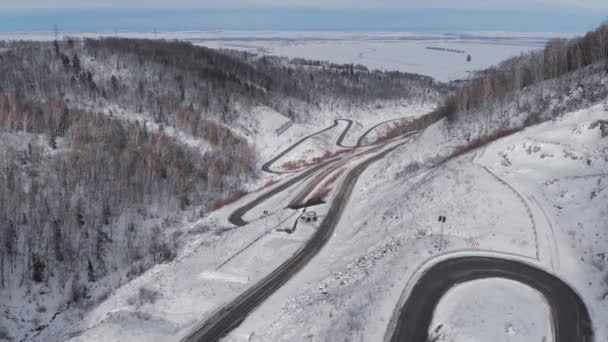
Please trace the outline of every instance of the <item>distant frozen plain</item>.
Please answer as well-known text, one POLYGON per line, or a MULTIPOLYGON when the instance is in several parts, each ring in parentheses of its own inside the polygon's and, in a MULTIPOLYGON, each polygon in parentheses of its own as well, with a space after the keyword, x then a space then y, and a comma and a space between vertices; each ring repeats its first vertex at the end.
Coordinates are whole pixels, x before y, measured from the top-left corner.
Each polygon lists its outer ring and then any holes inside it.
POLYGON ((533 49, 541 49, 549 39, 570 37, 574 34, 552 33, 478 32, 456 33, 367 32, 291 32, 287 31, 277 32, 251 32, 224 31, 220 32, 205 33, 198 37, 194 35, 187 39, 194 43, 210 47, 243 50, 262 54, 330 61, 336 63, 350 63, 366 65, 369 69, 394 70, 427 75, 441 81, 445 81, 467 77, 470 71, 483 69, 496 64, 505 59, 533 49), (467 57, 470 53, 471 61, 467 63, 467 57))
MULTIPOLYGON (((152 38, 189 41, 193 44, 215 48, 242 50, 262 55, 271 55, 329 61, 333 63, 350 63, 366 65, 369 69, 395 70, 426 75, 442 81, 466 78, 471 71, 484 69, 508 58, 530 50, 542 48, 547 41, 554 38, 569 38, 577 35, 570 33, 525 32, 496 32, 430 33, 399 32, 272 31, 177 31, 173 32, 132 32, 84 33, 64 34, 79 37, 116 36, 138 38, 152 38), (465 53, 440 50, 441 49, 458 50, 465 53), (470 53, 471 61, 467 63, 467 57, 470 53)), ((0 39, 12 39, 45 40, 54 39, 54 33, 10 33, 0 34, 0 39)))

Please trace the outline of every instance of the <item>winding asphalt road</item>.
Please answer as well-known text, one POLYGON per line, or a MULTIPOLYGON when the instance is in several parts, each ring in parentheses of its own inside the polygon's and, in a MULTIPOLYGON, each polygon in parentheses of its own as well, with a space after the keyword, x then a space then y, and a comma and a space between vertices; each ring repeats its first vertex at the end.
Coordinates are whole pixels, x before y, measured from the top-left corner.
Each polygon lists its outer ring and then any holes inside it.
POLYGON ((344 146, 343 141, 346 137, 349 131, 353 124, 353 121, 348 119, 337 119, 337 121, 345 121, 347 122, 347 126, 339 137, 336 143, 337 146, 344 148, 354 148, 358 146, 344 146))
POLYGON ((271 170, 270 168, 276 161, 280 159, 301 144, 307 140, 317 135, 321 134, 334 128, 339 124, 340 119, 336 119, 332 125, 324 129, 311 134, 304 137, 299 140, 281 152, 264 164, 262 165, 261 169, 265 172, 275 174, 283 174, 286 172, 282 172, 271 170))
MULTIPOLYGON (((395 330, 389 341, 420 342, 427 341, 429 328, 435 308, 445 293, 452 287, 458 284, 473 280, 487 278, 504 278, 520 282, 537 290, 545 296, 552 309, 556 342, 593 342, 593 332, 589 314, 582 300, 570 287, 554 276, 530 265, 510 260, 485 257, 462 257, 438 263, 425 272, 413 288, 404 306, 400 311, 395 330)), ((358 178, 367 167, 407 142, 403 141, 365 160, 349 171, 340 185, 325 217, 311 239, 292 256, 267 276, 211 315, 208 319, 199 323, 183 341, 197 342, 217 341, 239 325, 251 312, 304 267, 327 243, 333 234, 351 195, 358 178)), ((302 192, 302 196, 313 189, 318 182, 335 170, 338 164, 330 165, 343 158, 336 158, 317 165, 301 173, 236 210, 228 219, 237 226, 247 225, 242 216, 254 207, 300 181, 320 171, 302 192)), ((303 138, 263 165, 264 172, 279 173, 269 169, 271 165, 307 139, 338 126, 338 118, 332 126, 303 138)), ((345 147, 343 141, 352 125, 352 121, 344 120, 349 123, 336 142, 338 146, 345 147)), ((371 128, 358 140, 357 147, 361 145, 366 135, 386 121, 371 128)), ((367 152, 375 152, 383 147, 379 147, 367 152)))
POLYGON ((449 289, 456 285, 470 281, 488 278, 502 278, 512 280, 526 285, 540 292, 545 298, 551 309, 554 332, 554 338, 556 342, 592 342, 594 338, 591 319, 584 302, 574 290, 555 276, 528 264, 516 261, 489 257, 460 257, 441 262, 428 269, 417 282, 409 294, 408 298, 399 313, 397 324, 392 336, 389 340, 393 342, 421 342, 428 341, 428 333, 435 309, 441 299, 449 289))
POLYGON ((398 119, 393 119, 381 122, 372 127, 363 133, 360 137, 357 142, 356 147, 364 147, 363 143, 366 137, 373 131, 377 128, 383 125, 388 123, 405 119, 406 118, 396 118, 398 119))
MULTIPOLYGON (((322 180, 345 163, 343 163, 326 168, 324 167, 335 163, 342 158, 334 158, 313 167, 295 176, 286 182, 257 198, 253 201, 246 204, 236 209, 229 217, 229 222, 239 227, 244 226, 249 223, 242 218, 249 211, 275 195, 287 189, 302 180, 307 178, 320 171, 315 177, 289 204, 288 207, 301 203, 314 189, 322 180)), ((348 125, 337 140, 336 144, 341 144, 353 124, 352 120, 342 119, 336 119, 333 126, 331 126, 322 131, 309 135, 303 139, 307 139, 335 127, 339 121, 347 121, 348 125)), ((270 161, 265 164, 268 168, 280 158, 303 142, 302 139, 295 143, 279 154, 278 159, 276 156, 270 161)), ((367 153, 372 153, 382 148, 382 145, 364 152, 367 153)), ((418 132, 412 132, 402 136, 403 139, 418 132)))
MULTIPOLYGON (((559 342, 592 342, 594 337, 590 316, 582 300, 569 286, 553 275, 527 264, 510 260, 486 257, 461 257, 438 263, 425 272, 414 286, 404 306, 398 312, 396 328, 388 340, 408 342, 426 342, 434 310, 445 293, 453 286, 476 279, 493 278, 503 278, 513 280, 528 285, 543 294, 551 307, 555 339, 559 342)), ((211 315, 208 319, 199 323, 183 341, 217 341, 239 325, 258 306, 296 274, 325 246, 333 234, 351 195, 358 178, 367 167, 406 142, 404 141, 365 160, 349 171, 340 185, 325 217, 311 239, 292 256, 267 276, 211 315)), ((332 172, 341 163, 335 164, 341 157, 321 163, 302 172, 234 211, 229 219, 234 225, 241 226, 248 224, 242 218, 245 213, 266 200, 300 181, 316 174, 301 193, 301 197, 314 189, 314 185, 332 172)), ((279 173, 269 169, 272 164, 306 140, 331 129, 338 125, 339 118, 332 126, 303 138, 263 165, 264 172, 279 173)), ((349 120, 344 120, 349 123, 336 142, 338 146, 348 148, 342 144, 353 123, 349 120)), ((358 141, 357 147, 361 146, 366 136, 383 122, 366 131, 358 141)), ((368 152, 375 152, 383 147, 379 147, 368 152)))
POLYGON ((312 175, 327 166, 339 160, 339 158, 335 158, 322 163, 300 173, 283 183, 269 191, 263 194, 254 200, 238 208, 229 216, 228 220, 233 224, 240 227, 249 224, 242 217, 250 210, 259 205, 273 196, 285 190, 300 181, 312 175))
POLYGON ((288 172, 275 171, 271 169, 271 166, 298 146, 307 140, 313 137, 326 132, 338 126, 340 120, 347 122, 347 125, 336 141, 336 146, 344 148, 353 148, 364 147, 363 144, 364 139, 374 130, 378 127, 387 123, 405 119, 403 118, 398 118, 385 121, 377 124, 366 131, 358 140, 356 146, 348 146, 344 145, 344 140, 348 134, 354 123, 352 120, 346 119, 334 119, 334 123, 330 126, 326 128, 306 136, 302 138, 284 150, 262 165, 261 169, 265 172, 278 175, 288 173, 288 172))
MULTIPOLYGON (((368 166, 377 161, 406 142, 402 142, 375 155, 365 160, 349 171, 344 180, 340 185, 325 217, 311 239, 291 257, 259 282, 248 289, 233 300, 213 313, 208 319, 198 324, 182 341, 195 342, 204 342, 217 341, 239 325, 252 311, 305 266, 326 244, 332 235, 337 224, 352 193, 354 187, 360 175, 368 166)), ((326 166, 322 163, 318 168, 326 166)))
MULTIPOLYGON (((308 181, 308 183, 289 203, 288 207, 292 207, 304 204, 305 200, 312 192, 316 188, 321 184, 324 179, 337 170, 347 164, 348 159, 342 159, 342 160, 322 170, 308 181)), ((376 152, 380 150, 383 146, 379 146, 360 153, 352 157, 358 157, 367 154, 371 154, 376 152)))

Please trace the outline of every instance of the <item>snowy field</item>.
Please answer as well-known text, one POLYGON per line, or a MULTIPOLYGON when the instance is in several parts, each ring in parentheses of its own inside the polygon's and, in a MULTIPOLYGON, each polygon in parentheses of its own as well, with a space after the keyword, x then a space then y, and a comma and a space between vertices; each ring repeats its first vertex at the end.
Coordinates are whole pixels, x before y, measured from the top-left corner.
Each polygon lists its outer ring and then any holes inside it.
MULTIPOLYGON (((271 55, 329 61, 335 63, 351 63, 364 65, 371 69, 388 70, 396 70, 427 75, 442 81, 466 77, 469 71, 484 69, 505 59, 529 50, 543 47, 545 42, 552 38, 567 38, 575 36, 569 33, 476 32, 450 33, 378 32, 253 31, 189 31, 187 32, 159 32, 155 34, 150 32, 90 33, 75 33, 66 35, 90 37, 97 37, 101 35, 112 36, 186 40, 195 44, 209 47, 242 50, 264 55, 271 55), (467 57, 470 53, 472 59, 467 63, 467 57)), ((13 33, 0 35, 0 39, 54 40, 53 33, 13 33)))

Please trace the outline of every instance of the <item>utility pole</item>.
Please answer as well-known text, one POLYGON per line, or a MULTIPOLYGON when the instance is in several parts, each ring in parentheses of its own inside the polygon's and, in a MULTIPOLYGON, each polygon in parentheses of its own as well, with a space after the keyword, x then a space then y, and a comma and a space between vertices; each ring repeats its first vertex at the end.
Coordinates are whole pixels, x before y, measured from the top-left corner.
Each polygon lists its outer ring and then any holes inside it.
POLYGON ((280 228, 283 221, 284 212, 285 211, 281 210, 279 212, 278 225, 277 223, 278 228, 279 226, 280 228))
POLYGON ((440 243, 439 250, 442 250, 444 246, 445 243, 444 238, 444 224, 446 221, 446 216, 439 216, 438 220, 440 223, 440 243))

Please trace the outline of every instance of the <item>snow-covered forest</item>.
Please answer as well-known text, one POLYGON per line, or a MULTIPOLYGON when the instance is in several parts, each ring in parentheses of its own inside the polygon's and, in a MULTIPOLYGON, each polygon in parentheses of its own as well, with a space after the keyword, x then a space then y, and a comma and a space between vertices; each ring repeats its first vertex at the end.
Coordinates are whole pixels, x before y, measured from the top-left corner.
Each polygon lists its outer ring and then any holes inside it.
MULTIPOLYGON (((506 60, 494 67, 476 72, 467 82, 458 85, 456 89, 435 112, 436 116, 446 118, 452 129, 465 132, 466 140, 461 147, 462 152, 484 145, 490 141, 506 136, 531 125, 543 122, 564 113, 586 107, 605 99, 608 94, 606 83, 606 75, 608 71, 608 23, 583 36, 571 39, 562 39, 550 41, 544 49, 530 52, 506 60)), ((385 137, 394 137, 412 129, 412 122, 405 122, 386 132, 385 137)))
MULTIPOLYGON (((255 106, 270 107, 297 122, 308 120, 315 111, 344 111, 382 101, 410 99, 436 101, 448 89, 427 77, 396 72, 387 73, 373 72, 351 65, 330 65, 254 55, 235 51, 218 51, 179 42, 109 38, 99 39, 64 38, 50 42, 0 42, 0 235, 0 293, 5 297, 37 303, 38 313, 63 311, 70 306, 90 306, 107 295, 112 288, 123 284, 155 264, 172 260, 183 237, 174 227, 185 218, 191 220, 199 218, 243 190, 244 184, 258 177, 256 148, 230 126, 240 117, 249 115, 255 106), (91 291, 100 284, 108 290, 93 297, 91 291)), ((33 332, 46 322, 34 320, 22 324, 33 332)))

